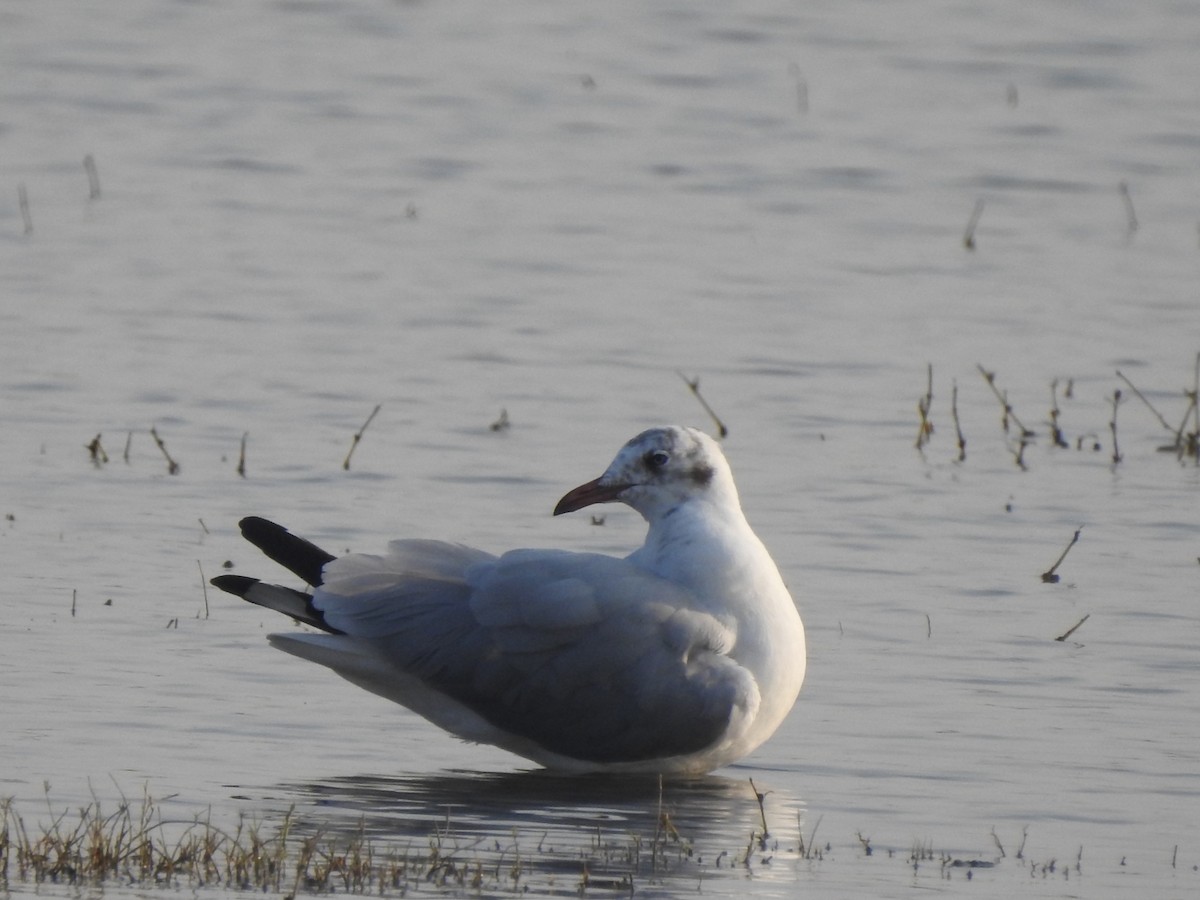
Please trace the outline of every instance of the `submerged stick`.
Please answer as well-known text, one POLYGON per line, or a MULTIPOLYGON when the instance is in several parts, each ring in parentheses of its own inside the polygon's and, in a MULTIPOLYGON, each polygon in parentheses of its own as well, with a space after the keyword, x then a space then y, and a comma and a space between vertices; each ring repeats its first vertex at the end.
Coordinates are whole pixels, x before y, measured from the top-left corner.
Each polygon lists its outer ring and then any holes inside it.
POLYGON ((725 438, 729 431, 710 406, 699 392, 699 378, 693 379, 688 379, 682 372, 677 370, 677 373, 688 386, 693 394, 713 421, 717 428, 719 438, 725 438))
POLYGON ((377 404, 360 429, 353 437, 352 444, 343 463, 343 469, 349 472, 351 457, 354 451, 360 442, 366 430, 381 409, 381 404, 377 404))
POLYGON ((1068 638, 1085 622, 1090 618, 1090 613, 1085 615, 1073 626, 1061 635, 1055 638, 1055 641, 1063 642, 1068 638))
POLYGON ((1041 575, 1041 580, 1046 583, 1057 583, 1060 579, 1056 572, 1057 568, 1062 564, 1070 550, 1079 540, 1082 528, 1082 526, 1075 531, 1071 540, 1060 556, 1050 568, 1041 575))

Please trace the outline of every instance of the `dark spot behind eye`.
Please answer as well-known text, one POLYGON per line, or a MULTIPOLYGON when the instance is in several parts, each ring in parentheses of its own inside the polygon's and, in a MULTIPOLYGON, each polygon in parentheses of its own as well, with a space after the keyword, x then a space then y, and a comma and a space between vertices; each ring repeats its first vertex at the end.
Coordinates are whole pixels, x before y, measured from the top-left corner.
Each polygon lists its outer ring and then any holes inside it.
POLYGON ((714 472, 713 468, 705 464, 701 464, 694 467, 689 473, 691 478, 694 483, 700 486, 705 486, 709 484, 713 478, 714 472))

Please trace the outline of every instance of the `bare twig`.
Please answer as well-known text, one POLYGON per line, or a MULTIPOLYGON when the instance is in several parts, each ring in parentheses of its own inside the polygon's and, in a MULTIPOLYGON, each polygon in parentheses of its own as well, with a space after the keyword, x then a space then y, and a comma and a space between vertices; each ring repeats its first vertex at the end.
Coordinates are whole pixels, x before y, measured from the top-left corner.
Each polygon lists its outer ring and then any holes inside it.
POLYGON ((360 429, 353 437, 352 444, 343 463, 343 469, 347 471, 350 469, 351 456, 361 440, 367 428, 381 409, 381 404, 377 404, 360 429))
POLYGON ((713 421, 716 426, 718 433, 718 437, 723 439, 727 436, 728 430, 724 424, 716 414, 700 393, 699 388, 700 381, 698 377, 694 379, 688 379, 682 372, 677 370, 677 373, 688 386, 693 394, 713 421))
POLYGON ((1060 556, 1050 568, 1041 575, 1041 580, 1046 583, 1057 583, 1060 579, 1056 571, 1065 559, 1070 550, 1079 540, 1082 528, 1082 526, 1075 531, 1071 540, 1060 556))
POLYGON ((1073 626, 1061 635, 1055 638, 1055 641, 1062 642, 1066 641, 1080 626, 1090 618, 1090 613, 1085 615, 1073 626))

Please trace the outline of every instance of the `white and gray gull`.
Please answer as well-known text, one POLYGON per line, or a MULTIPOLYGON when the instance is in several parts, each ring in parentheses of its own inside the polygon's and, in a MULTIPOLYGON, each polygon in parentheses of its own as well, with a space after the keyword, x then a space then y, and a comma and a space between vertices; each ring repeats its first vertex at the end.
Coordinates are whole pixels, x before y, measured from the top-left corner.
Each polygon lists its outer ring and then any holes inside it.
POLYGON ((639 512, 650 525, 644 545, 625 558, 562 550, 520 549, 497 556, 457 544, 428 540, 392 540, 386 554, 334 556, 271 522, 253 516, 240 522, 245 537, 314 588, 311 593, 235 575, 216 577, 213 585, 319 629, 268 636, 273 646, 325 666, 357 685, 407 707, 462 739, 498 746, 549 768, 578 772, 603 771, 700 774, 725 765, 753 751, 774 733, 795 702, 807 667, 803 623, 774 562, 744 517, 728 463, 716 441, 696 429, 670 426, 647 430, 627 442, 602 476, 567 493, 554 510, 555 516, 602 502, 621 501, 639 512))

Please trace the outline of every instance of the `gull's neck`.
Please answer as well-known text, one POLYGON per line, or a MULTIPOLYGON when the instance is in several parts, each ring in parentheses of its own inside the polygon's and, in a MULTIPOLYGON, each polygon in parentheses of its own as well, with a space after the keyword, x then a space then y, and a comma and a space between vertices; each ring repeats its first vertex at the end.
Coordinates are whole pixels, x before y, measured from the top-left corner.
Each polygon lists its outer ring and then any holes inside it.
POLYGON ((774 569, 763 546, 751 529, 734 495, 714 495, 690 498, 648 519, 649 527, 644 545, 628 557, 634 564, 692 590, 700 597, 711 596, 726 598, 745 589, 744 583, 765 560, 774 569))

